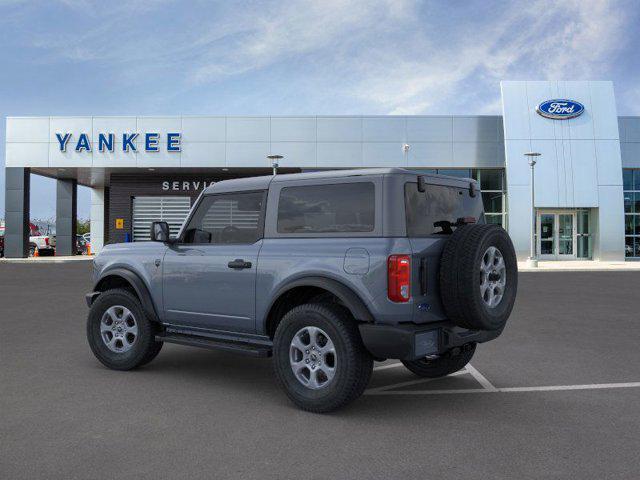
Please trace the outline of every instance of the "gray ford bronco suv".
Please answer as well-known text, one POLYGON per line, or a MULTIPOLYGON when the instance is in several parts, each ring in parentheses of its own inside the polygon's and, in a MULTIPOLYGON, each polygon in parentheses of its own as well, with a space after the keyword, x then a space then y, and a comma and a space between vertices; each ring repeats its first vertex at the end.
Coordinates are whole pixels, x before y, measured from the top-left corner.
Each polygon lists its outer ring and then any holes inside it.
POLYGON ((222 350, 258 357, 272 357, 276 377, 290 399, 301 409, 322 413, 341 407, 362 395, 369 381, 374 360, 399 359, 414 374, 431 378, 444 376, 463 368, 473 356, 477 344, 499 337, 511 312, 517 291, 517 265, 513 245, 502 227, 485 223, 480 192, 475 181, 398 169, 362 169, 255 177, 222 181, 208 187, 197 200, 177 236, 171 237, 166 222, 153 222, 148 242, 107 245, 94 261, 94 289, 86 296, 90 311, 87 323, 88 342, 97 359, 111 369, 127 370, 144 365, 156 357, 165 342, 222 350))

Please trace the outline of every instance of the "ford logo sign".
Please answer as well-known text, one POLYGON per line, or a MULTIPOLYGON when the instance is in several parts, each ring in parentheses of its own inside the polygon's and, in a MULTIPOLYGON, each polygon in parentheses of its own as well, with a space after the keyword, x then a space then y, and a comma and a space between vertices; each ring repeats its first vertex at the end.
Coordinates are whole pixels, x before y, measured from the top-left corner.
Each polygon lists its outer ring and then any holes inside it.
POLYGON ((569 119, 574 118, 580 115, 584 112, 584 106, 580 103, 575 101, 564 99, 555 99, 551 100, 548 100, 541 103, 537 106, 536 110, 538 114, 544 117, 552 119, 569 119))

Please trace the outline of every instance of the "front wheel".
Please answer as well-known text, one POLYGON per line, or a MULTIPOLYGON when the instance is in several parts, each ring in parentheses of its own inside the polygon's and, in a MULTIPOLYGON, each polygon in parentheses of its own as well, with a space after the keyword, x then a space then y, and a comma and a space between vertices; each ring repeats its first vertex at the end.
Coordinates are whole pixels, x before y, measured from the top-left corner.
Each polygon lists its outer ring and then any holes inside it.
POLYGON ((122 289, 113 289, 100 294, 96 299, 91 307, 87 321, 87 337, 91 350, 99 361, 109 368, 117 370, 129 370, 150 362, 159 352, 162 346, 162 342, 156 342, 155 337, 158 327, 148 319, 138 298, 129 291, 122 289))
POLYGON ((422 377, 429 378, 439 378, 451 374, 460 370, 466 366, 472 358, 475 352, 476 344, 469 344, 464 346, 457 353, 447 352, 446 354, 433 359, 424 358, 412 361, 402 361, 405 367, 415 374, 422 377))
POLYGON ((274 339, 274 366, 276 376, 289 398, 301 409, 318 413, 330 412, 346 405, 360 396, 368 384, 372 371, 373 361, 363 344, 355 321, 348 311, 341 306, 329 304, 307 304, 296 307, 287 313, 278 326, 274 339))

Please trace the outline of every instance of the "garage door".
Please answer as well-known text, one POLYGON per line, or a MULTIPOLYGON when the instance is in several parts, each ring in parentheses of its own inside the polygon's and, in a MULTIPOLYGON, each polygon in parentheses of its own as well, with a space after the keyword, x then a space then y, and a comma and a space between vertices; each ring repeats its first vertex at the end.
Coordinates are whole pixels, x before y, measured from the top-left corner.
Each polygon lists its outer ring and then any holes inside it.
POLYGON ((162 197, 156 196, 150 197, 133 197, 133 241, 147 241, 150 237, 150 229, 152 221, 165 221, 169 224, 171 234, 176 236, 189 212, 191 205, 191 201, 190 197, 173 196, 162 197))

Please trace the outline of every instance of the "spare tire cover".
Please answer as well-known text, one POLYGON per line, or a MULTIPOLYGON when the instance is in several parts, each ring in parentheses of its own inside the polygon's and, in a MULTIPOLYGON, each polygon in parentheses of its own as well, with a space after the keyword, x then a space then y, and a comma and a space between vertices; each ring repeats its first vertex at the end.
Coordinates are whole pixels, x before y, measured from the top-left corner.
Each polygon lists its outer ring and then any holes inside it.
POLYGON ((456 229, 446 243, 442 253, 439 278, 442 301, 447 316, 457 325, 465 328, 479 330, 499 330, 503 328, 512 310, 516 296, 518 280, 517 261, 513 245, 506 231, 500 226, 491 224, 464 225, 456 229))

